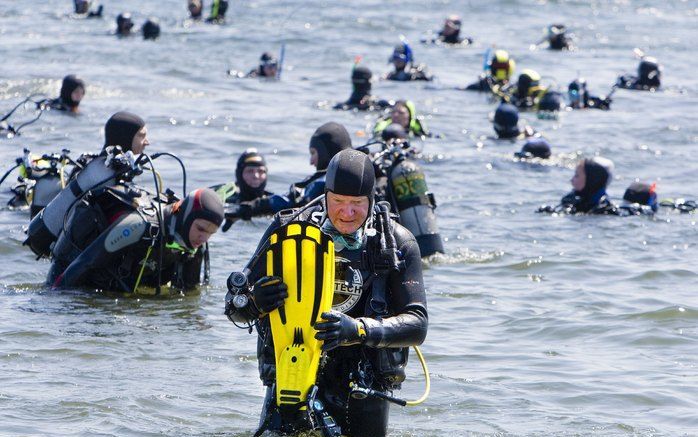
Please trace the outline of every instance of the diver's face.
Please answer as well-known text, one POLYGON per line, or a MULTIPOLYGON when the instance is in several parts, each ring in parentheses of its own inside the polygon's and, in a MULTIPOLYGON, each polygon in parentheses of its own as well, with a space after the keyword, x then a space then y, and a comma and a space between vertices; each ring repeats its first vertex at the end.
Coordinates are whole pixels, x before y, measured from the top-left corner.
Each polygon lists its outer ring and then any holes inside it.
POLYGON ((71 98, 76 104, 76 109, 79 104, 83 98, 85 94, 85 91, 83 87, 80 86, 73 90, 71 94, 71 98))
POLYGON ((190 13, 191 16, 194 17, 201 15, 202 11, 202 5, 201 1, 197 0, 192 0, 188 2, 188 9, 190 13))
POLYGON ((204 219, 195 219, 193 222, 189 231, 189 241, 193 250, 201 246, 209 240, 211 236, 217 232, 218 228, 216 224, 204 219))
POLYGON ((313 147, 309 147, 310 159, 310 164, 315 167, 317 168, 319 158, 317 150, 313 147))
POLYGON ((573 189, 578 192, 583 190, 586 184, 586 175, 584 169, 584 161, 581 161, 576 167, 574 176, 572 177, 571 182, 573 189))
POLYGON ((446 19, 444 23, 444 26, 442 32, 444 35, 449 36, 458 33, 461 24, 451 19, 446 19))
POLYGON ((150 144, 147 135, 147 128, 144 126, 137 132, 133 139, 131 149, 134 154, 138 155, 142 153, 146 147, 150 144))
POLYGON ((276 77, 277 73, 278 70, 276 65, 274 64, 263 65, 263 73, 265 77, 276 77))
POLYGON ((327 208, 327 214, 331 222, 338 231, 343 234, 351 234, 360 228, 367 219, 370 203, 368 197, 364 196, 351 196, 341 195, 330 192, 326 194, 327 208))
POLYGON ((405 106, 399 105, 394 108, 391 112, 391 118, 392 122, 403 126, 406 130, 409 126, 410 118, 409 110, 405 106))
POLYGON ((249 186, 253 188, 257 188, 265 182, 267 178, 267 170, 266 166, 248 166, 243 169, 242 176, 244 182, 249 186))

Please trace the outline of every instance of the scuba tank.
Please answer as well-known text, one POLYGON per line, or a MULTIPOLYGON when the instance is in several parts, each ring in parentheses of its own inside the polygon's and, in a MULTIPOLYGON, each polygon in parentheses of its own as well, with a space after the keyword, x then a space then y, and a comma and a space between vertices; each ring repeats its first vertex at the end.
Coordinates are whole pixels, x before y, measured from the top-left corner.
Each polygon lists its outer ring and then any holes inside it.
POLYGON ((375 155, 373 161, 387 178, 387 185, 384 193, 379 193, 379 197, 383 197, 390 202, 392 210, 399 214, 399 222, 409 230, 415 237, 419 246, 422 257, 430 256, 436 253, 444 253, 443 243, 439 233, 435 213, 436 203, 433 193, 428 191, 425 175, 421 168, 411 157, 411 148, 408 142, 393 141, 389 144, 385 144, 383 151, 375 155))
POLYGON ((13 207, 21 207, 24 203, 30 207, 31 219, 40 212, 64 187, 64 173, 66 165, 72 162, 68 156, 70 151, 66 149, 59 153, 39 155, 31 154, 29 149, 25 148, 22 157, 16 159, 17 164, 15 168, 19 168, 18 183, 11 188, 14 197, 7 204, 13 207))
POLYGON ((120 146, 108 147, 105 155, 100 155, 91 160, 65 188, 36 216, 30 222, 27 232, 28 238, 24 241, 38 257, 50 255, 51 246, 57 239, 63 227, 65 216, 80 197, 86 192, 95 188, 115 185, 117 177, 135 168, 134 156, 131 151, 122 154, 120 146))

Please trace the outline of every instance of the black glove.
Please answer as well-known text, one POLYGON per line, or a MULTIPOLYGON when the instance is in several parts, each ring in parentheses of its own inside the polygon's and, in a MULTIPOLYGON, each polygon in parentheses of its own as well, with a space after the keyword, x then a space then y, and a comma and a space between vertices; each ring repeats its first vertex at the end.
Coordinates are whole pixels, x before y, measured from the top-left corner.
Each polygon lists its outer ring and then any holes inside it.
POLYGON ((315 335, 315 339, 324 341, 322 348, 323 351, 328 351, 339 346, 345 346, 359 344, 365 340, 366 336, 364 323, 345 314, 333 310, 331 311, 322 313, 321 317, 325 321, 315 324, 315 328, 318 332, 315 335))
POLYGON ((248 220, 252 219, 252 208, 250 204, 242 202, 244 203, 235 204, 231 205, 225 212, 225 218, 235 220, 239 219, 248 220))
POLYGON ((280 277, 276 276, 264 276, 255 282, 252 291, 252 297, 255 304, 260 313, 265 314, 270 312, 278 308, 283 305, 284 301, 288 296, 287 287, 280 277))

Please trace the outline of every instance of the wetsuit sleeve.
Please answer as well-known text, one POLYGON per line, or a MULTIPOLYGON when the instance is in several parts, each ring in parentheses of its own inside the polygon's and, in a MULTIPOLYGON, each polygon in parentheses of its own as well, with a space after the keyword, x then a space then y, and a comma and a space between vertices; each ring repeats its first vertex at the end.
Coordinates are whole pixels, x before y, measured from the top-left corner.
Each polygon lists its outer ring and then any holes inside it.
POLYGON ((323 179, 315 181, 310 184, 305 188, 304 193, 302 197, 294 207, 302 206, 307 204, 319 196, 324 194, 325 186, 325 182, 324 177, 323 179))
POLYGON ((139 243, 149 225, 136 211, 121 217, 110 226, 77 257, 55 281, 54 287, 71 287, 83 285, 88 273, 92 270, 113 268, 115 262, 132 246, 139 243))
POLYGON ((426 294, 423 281, 421 259, 418 245, 413 235, 400 225, 395 224, 394 233, 397 245, 405 264, 404 268, 398 272, 394 272, 389 275, 387 287, 387 303, 393 315, 379 320, 366 317, 360 318, 364 323, 366 330, 366 346, 381 348, 388 347, 405 347, 421 344, 426 337, 428 322, 428 316, 426 304, 426 294))
POLYGON ((281 195, 273 194, 275 195, 265 196, 250 202, 251 211, 250 212, 251 216, 269 215, 274 214, 282 210, 292 207, 292 205, 289 199, 281 195))

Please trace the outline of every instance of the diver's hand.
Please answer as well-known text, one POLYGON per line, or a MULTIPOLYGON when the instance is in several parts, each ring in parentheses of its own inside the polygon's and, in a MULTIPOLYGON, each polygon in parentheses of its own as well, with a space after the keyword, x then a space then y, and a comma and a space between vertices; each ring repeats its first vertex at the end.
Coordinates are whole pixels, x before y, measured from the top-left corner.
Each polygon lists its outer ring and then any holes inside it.
POLYGON ((324 341, 322 348, 323 351, 328 351, 340 346, 345 346, 359 344, 365 340, 366 336, 364 323, 345 314, 333 310, 321 314, 323 321, 315 324, 315 328, 318 332, 315 335, 315 339, 324 341))
POLYGON ((252 216, 252 206, 248 203, 243 202, 238 204, 234 204, 225 211, 225 219, 237 219, 250 220, 252 216))
POLYGON ((262 315, 268 313, 278 308, 283 305, 284 301, 288 296, 287 287, 280 277, 276 276, 264 276, 255 282, 252 291, 252 300, 262 315))

